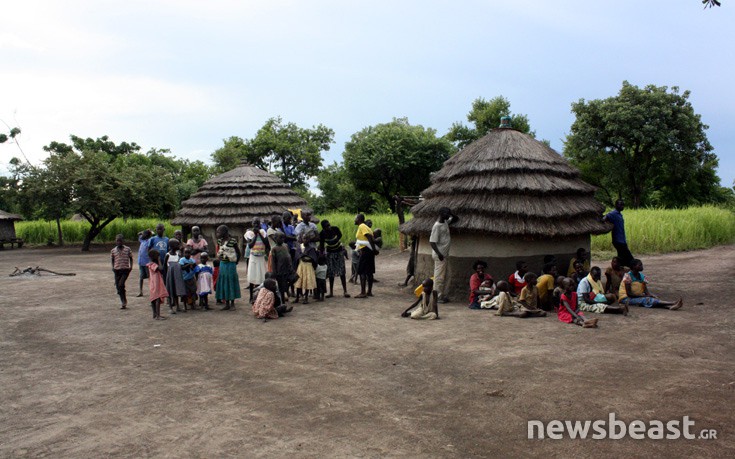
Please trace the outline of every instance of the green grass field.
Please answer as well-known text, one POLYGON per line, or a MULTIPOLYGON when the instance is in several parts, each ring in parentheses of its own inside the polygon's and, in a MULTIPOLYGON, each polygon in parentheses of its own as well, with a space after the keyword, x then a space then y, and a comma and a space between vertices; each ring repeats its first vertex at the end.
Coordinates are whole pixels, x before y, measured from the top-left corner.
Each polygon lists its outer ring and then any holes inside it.
MULTIPOLYGON (((707 248, 718 245, 735 243, 735 212, 712 206, 702 206, 679 210, 651 209, 628 210, 624 211, 627 235, 631 251, 635 254, 663 253, 707 248)), ((116 234, 122 233, 127 241, 137 240, 137 232, 146 228, 154 228, 159 221, 155 219, 116 219, 104 229, 94 242, 113 243, 116 234)), ((36 221, 16 222, 16 233, 29 244, 38 245, 46 245, 49 240, 56 241, 56 222, 36 221)), ((365 217, 373 220, 373 228, 383 229, 384 247, 390 248, 398 246, 397 217, 392 214, 372 214, 365 217)), ((65 244, 80 244, 89 228, 89 223, 82 221, 62 221, 65 244)), ((333 213, 317 216, 322 219, 328 219, 332 225, 339 227, 345 235, 345 240, 351 240, 350 236, 354 233, 354 215, 343 213, 333 213)), ((592 251, 597 256, 606 257, 613 252, 609 234, 592 237, 592 251)), ((176 228, 166 222, 167 234, 170 238, 176 228)))

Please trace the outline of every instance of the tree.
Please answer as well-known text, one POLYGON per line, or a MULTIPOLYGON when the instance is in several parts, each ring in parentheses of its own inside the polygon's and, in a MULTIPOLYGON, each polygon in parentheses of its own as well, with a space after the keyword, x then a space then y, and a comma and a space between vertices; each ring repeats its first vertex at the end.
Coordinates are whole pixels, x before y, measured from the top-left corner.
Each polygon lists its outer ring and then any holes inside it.
POLYGON ((293 188, 304 190, 308 188, 307 181, 316 176, 322 165, 322 151, 328 151, 333 140, 334 131, 321 124, 310 129, 299 128, 295 123, 284 123, 281 117, 269 118, 253 139, 244 140, 238 137, 231 137, 223 142, 226 144, 211 155, 216 169, 221 172, 234 168, 243 160, 257 167, 273 172, 293 188))
POLYGON ((68 205, 68 209, 82 215, 91 225, 83 244, 82 251, 88 251, 92 242, 102 229, 119 216, 141 216, 148 215, 167 207, 172 207, 177 193, 172 182, 165 174, 165 169, 156 165, 143 164, 139 145, 126 143, 115 144, 106 136, 95 139, 84 139, 71 135, 72 145, 54 142, 43 148, 51 154, 44 162, 43 167, 30 169, 23 179, 27 197, 42 196, 50 202, 49 207, 68 205))
POLYGON ((233 169, 244 161, 254 166, 259 167, 265 170, 267 167, 263 158, 257 155, 252 147, 247 143, 251 142, 236 136, 232 136, 227 139, 222 140, 224 145, 212 153, 211 157, 214 163, 214 169, 216 173, 223 173, 233 169))
POLYGON ((564 154, 581 170, 584 179, 601 188, 601 197, 609 203, 618 197, 624 197, 635 207, 651 204, 673 207, 714 201, 721 195, 715 171, 718 161, 705 132, 709 127, 702 123, 700 115, 696 114, 689 100, 690 91, 679 92, 679 87, 668 88, 651 85, 641 88, 624 81, 618 95, 607 99, 586 101, 582 99, 571 105, 576 118, 566 139, 564 154))
POLYGON ((353 213, 362 212, 369 212, 373 210, 375 205, 375 200, 373 194, 369 194, 358 192, 349 177, 346 168, 341 164, 335 162, 318 173, 317 177, 317 181, 321 194, 310 201, 315 212, 320 213, 324 213, 330 211, 340 211, 353 213))
POLYGON ((535 137, 535 132, 530 130, 530 124, 527 115, 519 114, 513 115, 510 111, 510 102, 501 95, 490 100, 486 100, 481 97, 474 100, 470 111, 467 116, 467 120, 475 125, 473 127, 469 127, 459 122, 455 122, 446 135, 447 139, 452 142, 460 149, 482 137, 491 130, 500 126, 501 117, 510 115, 512 127, 515 129, 535 137))
POLYGON ((351 140, 345 144, 344 159, 344 166, 347 171, 347 176, 353 184, 356 191, 368 196, 372 193, 376 193, 381 197, 394 209, 392 198, 397 192, 403 195, 417 195, 430 184, 430 174, 440 168, 454 150, 452 145, 446 138, 437 138, 435 130, 418 125, 412 126, 406 118, 394 118, 391 122, 368 127, 352 135, 351 140))

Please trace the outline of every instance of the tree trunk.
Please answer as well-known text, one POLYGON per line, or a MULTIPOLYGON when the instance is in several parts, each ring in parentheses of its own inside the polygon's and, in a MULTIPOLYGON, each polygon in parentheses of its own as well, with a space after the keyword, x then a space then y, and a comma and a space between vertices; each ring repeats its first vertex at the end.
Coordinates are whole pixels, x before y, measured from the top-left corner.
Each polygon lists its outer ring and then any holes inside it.
POLYGON ((92 225, 83 242, 82 251, 89 251, 90 249, 91 243, 101 232, 109 223, 113 221, 115 217, 111 217, 106 220, 100 224, 99 219, 96 218, 90 221, 91 225, 92 225))
POLYGON ((60 219, 58 216, 56 219, 57 229, 58 239, 58 243, 59 247, 64 245, 62 229, 61 228, 60 219))

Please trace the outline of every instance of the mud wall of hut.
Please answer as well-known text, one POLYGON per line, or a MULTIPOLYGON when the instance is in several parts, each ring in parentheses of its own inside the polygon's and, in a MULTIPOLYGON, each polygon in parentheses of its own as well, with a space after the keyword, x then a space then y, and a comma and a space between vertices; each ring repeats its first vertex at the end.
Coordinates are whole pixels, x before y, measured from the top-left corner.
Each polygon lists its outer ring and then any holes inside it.
MULTIPOLYGON (((575 256, 577 248, 585 248, 589 253, 590 247, 590 236, 586 235, 566 240, 544 240, 530 241, 496 238, 490 236, 470 235, 453 235, 449 261, 449 277, 448 294, 453 301, 458 303, 465 302, 469 295, 469 279, 474 271, 472 267, 475 260, 482 260, 488 263, 487 271, 496 281, 507 280, 508 276, 516 270, 516 262, 520 260, 526 261, 531 272, 542 273, 544 255, 556 255, 559 274, 565 275, 570 261, 575 256)), ((433 276, 433 261, 428 236, 422 236, 419 242, 416 272, 416 284, 426 278, 433 276)))

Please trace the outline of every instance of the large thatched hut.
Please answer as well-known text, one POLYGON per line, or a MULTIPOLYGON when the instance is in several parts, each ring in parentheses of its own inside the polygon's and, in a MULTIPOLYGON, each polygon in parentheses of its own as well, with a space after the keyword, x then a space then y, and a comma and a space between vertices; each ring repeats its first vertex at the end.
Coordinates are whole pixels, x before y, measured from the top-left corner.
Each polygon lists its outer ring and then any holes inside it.
POLYGON ((466 147, 444 163, 444 167, 432 177, 431 184, 422 194, 425 199, 413 208, 414 218, 400 227, 403 232, 420 236, 416 267, 417 281, 432 275, 433 265, 428 237, 441 207, 449 207, 461 219, 451 227, 452 241, 449 262, 449 292, 458 299, 466 294, 474 260, 480 259, 489 262, 488 272, 497 280, 505 279, 514 271, 516 262, 522 260, 527 262, 531 271, 540 272, 545 255, 556 255, 561 273, 565 271, 577 248, 582 247, 589 251, 591 234, 610 232, 611 226, 600 221, 604 207, 594 197, 595 188, 579 179, 579 172, 548 146, 521 132, 508 128, 498 128, 466 147))
POLYGON ((172 224, 181 225, 185 234, 189 234, 192 226, 199 226, 210 247, 214 247, 215 233, 217 226, 224 224, 228 226, 233 236, 242 236, 252 224, 253 219, 257 217, 269 219, 273 214, 280 214, 289 209, 307 209, 307 203, 293 191, 278 177, 259 168, 246 164, 242 164, 236 168, 208 180, 188 199, 182 203, 182 209, 178 211, 176 217, 172 220, 172 224))

